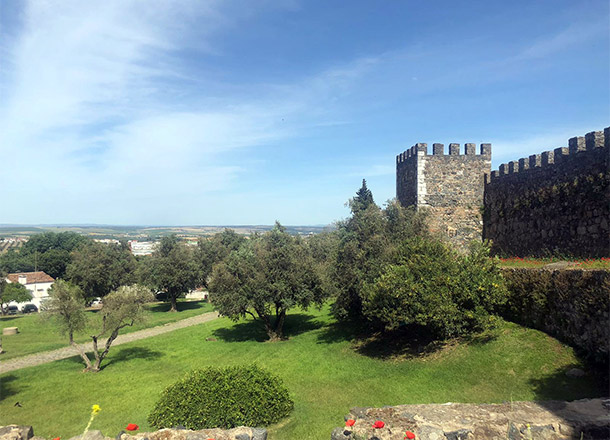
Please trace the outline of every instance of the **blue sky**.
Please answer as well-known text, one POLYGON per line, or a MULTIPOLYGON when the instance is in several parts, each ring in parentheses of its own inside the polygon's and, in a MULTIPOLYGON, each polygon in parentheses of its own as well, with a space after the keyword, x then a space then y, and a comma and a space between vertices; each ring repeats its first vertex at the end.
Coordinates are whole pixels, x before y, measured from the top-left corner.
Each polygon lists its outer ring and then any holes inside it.
POLYGON ((1 0, 0 7, 0 183, 3 198, 0 223, 75 223, 173 225, 272 224, 275 219, 290 225, 328 224, 349 214, 344 205, 366 178, 378 204, 395 196, 395 155, 417 142, 492 142, 494 165, 567 144, 567 138, 610 125, 610 75, 609 10, 608 1, 327 1, 298 0, 188 1, 42 1, 1 0))

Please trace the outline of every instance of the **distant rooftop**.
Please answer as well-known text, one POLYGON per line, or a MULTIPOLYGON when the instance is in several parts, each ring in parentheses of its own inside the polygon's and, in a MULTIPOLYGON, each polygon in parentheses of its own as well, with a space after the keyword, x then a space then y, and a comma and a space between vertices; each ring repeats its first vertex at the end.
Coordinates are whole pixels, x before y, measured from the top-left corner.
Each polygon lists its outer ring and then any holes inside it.
POLYGON ((26 277, 26 284, 28 284, 54 282, 54 278, 42 271, 35 272, 30 272, 14 273, 8 274, 6 278, 12 283, 19 283, 19 277, 26 277))

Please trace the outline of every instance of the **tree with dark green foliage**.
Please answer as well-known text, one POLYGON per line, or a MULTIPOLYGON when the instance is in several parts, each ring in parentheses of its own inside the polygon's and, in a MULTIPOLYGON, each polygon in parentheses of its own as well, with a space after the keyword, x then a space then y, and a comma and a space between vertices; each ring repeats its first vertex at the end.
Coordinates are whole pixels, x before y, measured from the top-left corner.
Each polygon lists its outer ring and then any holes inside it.
POLYGON ((210 367, 203 370, 191 371, 182 379, 165 389, 148 418, 149 423, 158 429, 181 425, 189 429, 196 430, 211 428, 221 428, 228 429, 239 426, 266 426, 276 423, 285 417, 292 411, 294 404, 280 378, 254 365, 217 368, 210 367))
POLYGON ((368 188, 366 184, 366 180, 363 179, 361 188, 357 192, 355 197, 351 200, 349 204, 352 212, 366 210, 370 206, 374 204, 374 201, 372 193, 368 188))
POLYGON ((157 292, 163 292, 167 294, 167 298, 171 305, 170 312, 177 312, 177 299, 195 287, 200 275, 191 250, 174 235, 162 237, 158 247, 151 256, 140 261, 140 280, 157 292))
POLYGON ((213 265, 223 260, 233 251, 237 250, 247 240, 244 236, 237 234, 234 230, 226 228, 223 232, 217 233, 210 237, 203 237, 199 239, 197 247, 195 251, 195 260, 198 266, 199 272, 199 285, 208 287, 209 278, 212 272, 213 265))
POLYGON ((491 326, 494 321, 493 313, 506 301, 506 292, 500 271, 495 260, 489 258, 489 246, 479 243, 472 244, 469 255, 459 254, 447 244, 435 239, 416 237, 407 240, 401 245, 396 263, 384 266, 379 276, 372 282, 366 283, 362 290, 363 313, 365 318, 389 332, 405 326, 425 328, 426 332, 441 340, 483 330, 491 326))
POLYGON ((301 238, 291 236, 277 221, 273 230, 261 235, 256 235, 242 245, 237 251, 233 251, 226 259, 214 266, 210 282, 210 300, 221 314, 235 320, 239 319, 247 315, 263 324, 270 340, 284 339, 283 328, 287 312, 291 307, 299 306, 306 309, 312 304, 321 305, 325 297, 320 278, 314 267, 314 262, 308 248, 301 238))
POLYGON ((62 278, 65 274, 66 268, 71 261, 71 252, 82 244, 88 242, 89 239, 79 234, 72 232, 63 232, 59 233, 49 232, 38 234, 33 234, 20 250, 12 250, 0 256, 0 267, 9 273, 22 272, 30 272, 36 270, 44 271, 46 273, 55 278, 62 278))
POLYGON ((383 210, 373 202, 372 195, 363 180, 363 185, 358 191, 356 197, 348 202, 352 215, 347 219, 337 223, 337 247, 333 263, 330 269, 330 277, 334 282, 336 299, 332 309, 336 318, 340 320, 362 321, 362 289, 365 283, 369 283, 376 279, 385 265, 395 260, 400 242, 407 237, 426 234, 425 215, 417 212, 412 208, 404 208, 396 201, 390 201, 383 210))
POLYGON ((6 308, 10 302, 14 301, 18 303, 29 301, 32 299, 32 294, 27 290, 25 286, 19 283, 9 283, 5 282, 0 284, 0 306, 3 316, 7 310, 6 308))
POLYGON ((120 286, 133 284, 136 280, 136 259, 125 244, 106 244, 94 242, 87 242, 72 252, 71 261, 66 271, 66 278, 80 287, 88 298, 103 297, 120 286))

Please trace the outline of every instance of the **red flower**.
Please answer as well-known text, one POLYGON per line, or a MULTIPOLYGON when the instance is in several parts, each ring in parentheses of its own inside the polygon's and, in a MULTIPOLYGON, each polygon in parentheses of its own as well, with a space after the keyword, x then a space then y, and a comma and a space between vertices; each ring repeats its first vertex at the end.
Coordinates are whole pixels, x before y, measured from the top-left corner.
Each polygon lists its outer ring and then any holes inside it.
POLYGON ((355 424, 355 420, 351 419, 350 419, 346 421, 346 426, 349 426, 350 427, 354 425, 355 424))
POLYGON ((136 424, 131 423, 127 425, 126 430, 131 431, 135 431, 139 429, 139 426, 136 424))
POLYGON ((414 433, 410 431, 406 431, 404 439, 408 439, 410 440, 415 439, 415 435, 414 433))
POLYGON ((372 427, 377 429, 382 428, 386 425, 385 424, 383 421, 377 420, 372 426, 372 427))
POLYGON ((52 440, 60 440, 60 437, 57 437, 52 440))

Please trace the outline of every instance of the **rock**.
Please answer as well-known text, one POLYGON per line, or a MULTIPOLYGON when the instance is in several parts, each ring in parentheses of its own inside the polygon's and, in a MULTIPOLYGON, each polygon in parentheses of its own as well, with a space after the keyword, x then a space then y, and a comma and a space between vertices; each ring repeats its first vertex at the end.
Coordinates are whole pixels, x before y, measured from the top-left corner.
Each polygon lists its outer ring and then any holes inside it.
MULTIPOLYGON (((532 440, 556 440, 558 437, 556 431, 552 425, 544 425, 540 426, 530 426, 531 436, 532 440)), ((523 431, 525 431, 525 437, 528 438, 527 429, 523 431)))
POLYGON ((469 434, 471 434, 471 431, 466 429, 461 429, 459 430, 453 431, 445 433, 445 437, 449 440, 468 440, 469 438, 469 434))
MULTIPOLYGON (((186 440, 206 440, 210 437, 209 436, 199 432, 191 432, 193 433, 188 433, 186 436, 186 440)), ((246 440, 250 440, 249 438, 246 440)))
POLYGON ((408 412, 401 412, 399 415, 399 417, 403 418, 407 422, 411 423, 415 423, 415 414, 408 412))
POLYGON ((92 431, 88 431, 83 437, 83 434, 73 437, 69 440, 106 440, 106 437, 98 430, 90 430, 92 431))
POLYGON ((366 417, 367 414, 370 407, 353 407, 355 408, 351 408, 350 413, 351 414, 358 418, 362 418, 366 417))
POLYGON ((34 437, 34 432, 32 426, 7 425, 9 426, 0 427, 0 440, 28 440, 34 437))
POLYGON ((252 428, 252 440, 267 440, 267 430, 262 428, 252 428))
POLYGON ((218 340, 217 339, 213 337, 209 337, 205 338, 206 341, 210 341, 214 342, 218 340))
POLYGON ((351 435, 351 431, 346 430, 343 428, 336 428, 332 431, 331 436, 331 440, 350 440, 351 438, 350 433, 351 435))
POLYGON ((521 440, 521 435, 519 430, 516 425, 512 422, 510 422, 508 431, 507 436, 508 440, 521 440))
POLYGON ((247 434, 243 433, 239 434, 238 433, 235 437, 235 440, 251 440, 251 436, 247 434))
POLYGON ((581 377, 585 375, 585 372, 581 369, 577 368, 573 368, 564 373, 569 377, 581 377))
POLYGON ((16 335, 18 332, 19 334, 18 327, 5 327, 2 332, 3 335, 16 335))
POLYGON ((417 429, 416 435, 416 439, 423 440, 445 440, 445 434, 441 429, 426 425, 424 425, 417 429))

